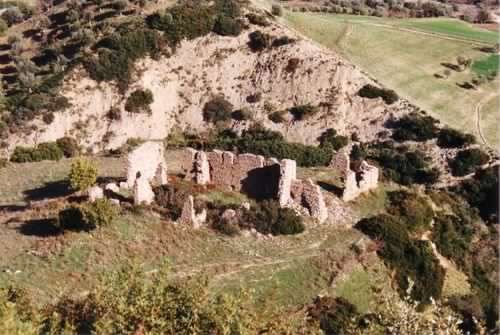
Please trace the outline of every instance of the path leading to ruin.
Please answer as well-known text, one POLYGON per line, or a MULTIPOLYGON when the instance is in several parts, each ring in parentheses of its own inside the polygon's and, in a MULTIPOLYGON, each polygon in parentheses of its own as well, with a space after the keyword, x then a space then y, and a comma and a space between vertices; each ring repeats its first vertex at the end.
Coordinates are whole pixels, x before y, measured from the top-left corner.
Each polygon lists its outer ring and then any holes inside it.
POLYGON ((481 122, 481 111, 482 107, 492 100, 500 98, 500 95, 496 94, 490 94, 477 103, 475 107, 474 108, 474 112, 476 120, 476 127, 480 138, 483 144, 487 146, 488 148, 493 150, 498 153, 498 150, 493 146, 489 144, 482 131, 481 122))

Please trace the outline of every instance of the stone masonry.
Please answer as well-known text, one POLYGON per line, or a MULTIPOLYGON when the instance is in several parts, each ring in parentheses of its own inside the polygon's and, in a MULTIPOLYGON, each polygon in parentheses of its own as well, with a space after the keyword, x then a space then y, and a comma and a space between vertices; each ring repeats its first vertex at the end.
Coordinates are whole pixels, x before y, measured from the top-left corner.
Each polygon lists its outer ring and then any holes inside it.
POLYGON ((201 213, 196 213, 194 202, 194 198, 191 194, 186 200, 182 209, 181 216, 179 220, 181 224, 190 225, 197 229, 201 227, 206 221, 207 217, 207 213, 206 209, 202 209, 201 213))
POLYGON ((301 181, 296 179, 296 162, 288 159, 280 161, 274 158, 266 159, 261 155, 245 154, 236 155, 230 152, 216 150, 206 153, 188 148, 182 154, 181 168, 186 179, 201 185, 211 184, 227 190, 245 193, 252 198, 272 198, 277 199, 282 207, 293 207, 300 206, 304 207, 307 213, 321 222, 325 221, 327 217, 326 207, 320 187, 311 181, 301 181))
POLYGON ((134 204, 151 204, 154 199, 154 194, 152 189, 152 185, 166 185, 168 181, 166 165, 164 157, 164 152, 163 143, 159 142, 150 141, 142 144, 134 150, 128 155, 127 170, 127 188, 133 188, 134 194, 134 204))
POLYGON ((344 184, 342 195, 342 199, 345 201, 350 201, 355 199, 361 194, 376 188, 378 184, 379 172, 378 168, 369 164, 365 161, 362 161, 358 168, 355 171, 351 169, 350 156, 348 152, 341 150, 335 154, 329 166, 334 169, 337 170, 340 177, 344 184))

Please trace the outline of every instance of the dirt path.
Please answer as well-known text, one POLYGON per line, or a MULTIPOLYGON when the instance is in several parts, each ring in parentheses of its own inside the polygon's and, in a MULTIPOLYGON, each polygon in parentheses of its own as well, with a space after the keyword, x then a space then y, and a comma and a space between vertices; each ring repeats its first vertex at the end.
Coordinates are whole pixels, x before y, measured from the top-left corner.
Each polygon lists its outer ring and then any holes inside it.
POLYGON ((483 143, 489 148, 493 150, 498 153, 498 150, 493 146, 489 144, 482 131, 481 124, 481 111, 482 107, 490 101, 494 99, 496 99, 500 97, 500 95, 494 94, 490 94, 477 103, 474 109, 474 112, 476 120, 476 127, 480 138, 483 143))

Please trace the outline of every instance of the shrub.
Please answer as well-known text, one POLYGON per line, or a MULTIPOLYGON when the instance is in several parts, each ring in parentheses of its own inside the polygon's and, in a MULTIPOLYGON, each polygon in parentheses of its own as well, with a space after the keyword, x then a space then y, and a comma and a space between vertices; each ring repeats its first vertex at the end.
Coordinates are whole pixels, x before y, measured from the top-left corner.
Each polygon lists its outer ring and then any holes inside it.
POLYGON ((42 117, 43 122, 48 125, 52 124, 55 118, 55 117, 54 113, 50 112, 48 113, 44 113, 42 117))
POLYGON ((393 127, 396 128, 393 132, 393 138, 398 141, 420 141, 418 142, 429 140, 435 138, 438 134, 438 129, 436 125, 439 122, 433 118, 429 116, 422 116, 415 113, 411 113, 402 117, 398 120, 393 123, 393 127))
POLYGON ((96 183, 98 172, 96 165, 90 160, 85 158, 80 158, 71 163, 71 168, 69 174, 69 178, 70 184, 72 189, 76 191, 82 191, 86 190, 96 183))
POLYGON ((355 323, 355 319, 360 317, 355 306, 348 301, 341 297, 332 298, 332 297, 325 296, 316 298, 313 305, 308 308, 308 316, 315 320, 319 320, 320 327, 324 334, 347 334, 347 330, 355 323))
POLYGON ((313 116, 318 113, 319 110, 318 107, 313 106, 310 104, 306 104, 304 105, 300 105, 292 107, 289 111, 293 116, 295 120, 304 120, 313 116))
POLYGON ((237 36, 241 33, 242 29, 241 22, 228 16, 220 15, 216 19, 213 30, 217 34, 224 36, 237 36))
POLYGON ((499 174, 498 167, 491 167, 486 169, 477 171, 473 178, 465 180, 458 186, 454 190, 459 194, 473 207, 477 208, 482 218, 487 221, 494 223, 498 221, 499 215, 499 174))
POLYGON ((475 143, 475 139, 474 135, 469 134, 465 134, 457 130, 449 128, 442 128, 439 132, 437 143, 439 147, 446 148, 458 148, 469 145, 475 143))
POLYGON ((245 210, 243 216, 242 225, 248 228, 254 228, 259 232, 263 234, 284 235, 298 234, 304 231, 305 229, 301 216, 291 209, 280 207, 278 202, 273 200, 264 200, 251 208, 250 210, 245 210))
POLYGON ((150 28, 159 30, 164 32, 164 36, 171 45, 175 46, 180 42, 185 39, 191 40, 206 35, 212 31, 215 21, 214 12, 213 8, 199 4, 185 4, 181 5, 177 5, 166 10, 164 14, 156 13, 146 18, 146 21, 150 28))
MULTIPOLYGON (((295 42, 296 40, 287 36, 281 36, 281 37, 274 39, 272 43, 272 47, 278 47, 290 44, 295 42)), ((291 69, 287 67, 287 71, 290 72, 292 72, 296 69, 291 69)), ((287 64, 290 65, 290 63, 287 64)))
POLYGON ((252 51, 257 52, 261 51, 265 49, 269 46, 270 42, 270 38, 269 35, 257 30, 249 34, 249 39, 250 39, 248 43, 249 46, 252 51))
POLYGON ((270 24, 266 18, 265 16, 254 13, 250 13, 246 15, 246 16, 250 23, 256 25, 260 26, 265 27, 269 26, 270 24))
POLYGON ((379 251, 379 255, 392 267, 397 271, 396 276, 399 286, 401 294, 404 294, 409 286, 408 278, 414 281, 415 285, 411 293, 412 298, 423 303, 429 303, 431 297, 438 300, 441 295, 445 274, 445 272, 435 257, 431 247, 427 241, 417 241, 411 240, 405 227, 395 217, 387 215, 380 215, 378 216, 365 219, 358 222, 355 227, 370 237, 370 238, 383 241, 383 248, 379 251))
POLYGON ((478 167, 485 164, 489 161, 489 156, 480 149, 475 148, 473 149, 468 149, 458 152, 455 158, 450 161, 449 165, 454 176, 464 176, 471 173, 475 172, 478 167))
POLYGON ((39 144, 36 148, 16 147, 10 159, 13 162, 19 163, 28 162, 37 162, 45 160, 59 160, 64 157, 63 152, 55 142, 47 142, 39 144))
POLYGON ((269 114, 268 117, 272 122, 277 123, 282 123, 286 121, 285 117, 284 116, 285 113, 282 111, 276 111, 269 114))
POLYGON ((368 85, 363 86, 358 93, 359 96, 372 99, 381 97, 384 101, 384 102, 390 105, 394 103, 399 100, 399 98, 395 91, 387 89, 377 87, 370 84, 366 84, 368 85))
POLYGON ((348 144, 348 138, 344 136, 338 135, 337 134, 336 130, 332 128, 329 128, 322 133, 318 139, 320 143, 320 146, 330 146, 332 149, 337 151, 348 144))
POLYGON ((331 161, 332 155, 332 149, 306 145, 298 143, 290 143, 286 142, 281 134, 277 132, 267 130, 257 126, 244 131, 240 137, 228 132, 220 132, 215 139, 206 144, 208 148, 218 148, 224 150, 231 150, 238 149, 239 152, 252 153, 262 155, 266 157, 274 157, 280 159, 286 158, 295 160, 299 166, 325 166, 331 161))
POLYGON ((105 199, 98 199, 94 202, 85 204, 81 207, 83 215, 83 219, 85 223, 85 225, 91 229, 94 229, 99 227, 108 226, 111 224, 118 214, 118 210, 116 206, 108 199, 104 198, 105 199))
POLYGON ((232 18, 238 18, 241 14, 241 8, 238 2, 238 0, 216 0, 215 3, 215 8, 216 12, 222 15, 232 18))
POLYGON ((394 148, 390 143, 384 142, 375 147, 370 150, 369 157, 379 162, 379 163, 384 169, 384 175, 388 178, 398 183, 405 185, 410 185, 415 183, 420 184, 426 184, 430 185, 435 183, 439 177, 439 171, 436 169, 431 169, 427 160, 427 158, 421 151, 411 151, 406 147, 402 147, 394 148))
POLYGON ((405 225, 408 231, 417 235, 421 234, 430 229, 431 222, 434 216, 434 212, 428 201, 416 193, 405 191, 396 191, 388 193, 389 205, 387 209, 388 213, 393 215, 399 218, 401 223, 405 225))
POLYGON ((231 114, 231 117, 236 120, 240 121, 251 120, 253 119, 253 113, 247 108, 242 108, 242 109, 235 111, 231 114))
POLYGON ((132 92, 128 98, 125 105, 125 110, 131 113, 141 113, 145 112, 146 113, 151 114, 151 110, 150 105, 154 100, 152 92, 148 89, 143 90, 139 89, 132 92))
POLYGON ((69 158, 74 157, 79 155, 80 151, 80 147, 75 139, 71 137, 65 137, 59 138, 56 142, 59 147, 62 151, 65 157, 69 158))
POLYGON ((203 117, 206 122, 210 122, 215 123, 221 121, 228 121, 231 117, 231 113, 234 106, 229 102, 222 96, 216 96, 205 104, 203 110, 203 117))
POLYGON ((121 120, 121 112, 119 108, 115 107, 111 107, 106 116, 111 120, 121 120))

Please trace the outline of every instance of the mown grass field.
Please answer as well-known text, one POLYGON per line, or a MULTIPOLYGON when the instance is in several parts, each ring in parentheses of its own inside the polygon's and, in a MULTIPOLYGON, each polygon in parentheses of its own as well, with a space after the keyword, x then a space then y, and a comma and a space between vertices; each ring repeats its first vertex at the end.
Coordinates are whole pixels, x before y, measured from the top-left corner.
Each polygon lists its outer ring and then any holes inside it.
POLYGON ((475 61, 472 65, 472 70, 476 73, 480 75, 486 76, 494 74, 494 73, 498 73, 500 64, 500 55, 496 54, 497 55, 491 55, 482 59, 479 59, 475 61))
MULTIPOLYGON (((478 29, 455 20, 446 19, 418 20, 400 20, 358 16, 286 12, 284 18, 287 24, 312 39, 336 51, 386 86, 396 90, 400 95, 428 112, 450 126, 478 135, 475 108, 479 102, 498 91, 499 79, 484 84, 478 89, 465 89, 457 86, 472 79, 475 75, 471 69, 460 72, 452 71, 448 78, 438 78, 434 75, 445 71, 444 63, 455 63, 458 56, 470 57, 473 61, 483 59, 489 55, 479 50, 481 45, 493 42, 499 35, 493 32, 478 29)), ((489 134, 487 139, 490 144, 498 146, 499 142, 496 137, 489 134)), ((484 119, 490 117, 483 114, 484 119)))

